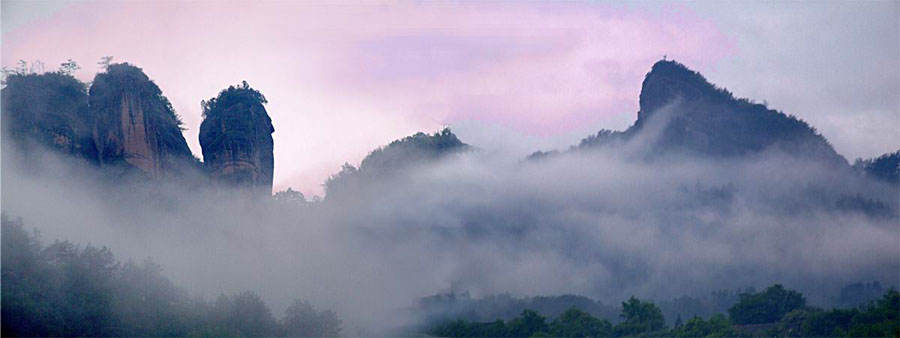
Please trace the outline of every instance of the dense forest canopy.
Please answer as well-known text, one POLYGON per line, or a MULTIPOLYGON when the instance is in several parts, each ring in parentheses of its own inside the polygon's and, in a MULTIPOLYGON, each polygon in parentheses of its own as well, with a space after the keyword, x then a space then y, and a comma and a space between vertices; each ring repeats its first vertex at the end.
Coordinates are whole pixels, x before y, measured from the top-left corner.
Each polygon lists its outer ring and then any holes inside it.
MULTIPOLYGON (((42 243, 38 232, 29 233, 21 220, 11 219, 4 214, 2 218, 2 320, 4 336, 178 336, 193 335, 236 336, 339 336, 342 321, 330 310, 318 311, 308 301, 294 300, 278 320, 257 293, 249 291, 220 296, 212 301, 192 297, 164 276, 163 268, 149 259, 139 263, 118 261, 107 247, 83 246, 66 241, 56 241, 48 246, 42 243)), ((454 337, 522 337, 545 336, 561 337, 636 336, 708 337, 785 335, 792 336, 891 336, 900 333, 900 293, 890 289, 879 299, 859 307, 827 310, 806 305, 803 295, 775 284, 762 291, 742 293, 739 300, 729 308, 727 314, 719 313, 706 318, 695 316, 682 323, 680 315, 673 326, 667 326, 662 311, 655 303, 632 297, 622 303, 618 323, 592 315, 579 306, 573 306, 549 318, 535 310, 525 309, 518 316, 486 322, 475 322, 462 319, 427 321, 426 331, 437 336, 454 337)), ((533 299, 531 304, 541 308, 540 302, 552 301, 552 296, 533 299)), ((434 303, 433 299, 423 299, 423 304, 434 303)))
POLYGON ((2 218, 2 336, 324 336, 340 335, 341 320, 330 310, 318 311, 307 301, 295 300, 278 320, 256 292, 247 291, 210 300, 193 297, 164 276, 162 267, 150 260, 120 262, 107 247, 82 246, 66 241, 56 241, 48 245, 42 243, 38 232, 29 233, 21 220, 11 219, 4 214, 2 218))
POLYGON ((683 323, 680 316, 672 327, 667 326, 660 310, 653 302, 640 300, 633 297, 622 303, 620 321, 614 325, 608 320, 596 317, 574 306, 554 318, 548 318, 532 310, 525 310, 518 316, 508 320, 499 319, 489 322, 476 322, 464 320, 452 320, 431 327, 430 333, 436 336, 449 337, 762 337, 771 336, 816 337, 826 336, 841 337, 886 337, 900 335, 900 294, 895 290, 888 291, 879 299, 858 308, 828 310, 800 305, 803 296, 795 291, 785 289, 779 285, 774 285, 759 293, 742 295, 741 300, 730 308, 728 315, 719 313, 706 318, 698 316, 691 317, 683 323), (748 325, 747 321, 761 325, 748 325))

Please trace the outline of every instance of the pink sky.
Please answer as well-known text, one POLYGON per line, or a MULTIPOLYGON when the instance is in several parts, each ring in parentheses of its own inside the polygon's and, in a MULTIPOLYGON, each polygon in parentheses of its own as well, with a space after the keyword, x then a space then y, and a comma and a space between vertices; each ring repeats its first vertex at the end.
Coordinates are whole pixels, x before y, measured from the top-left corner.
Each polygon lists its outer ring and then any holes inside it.
POLYGON ((597 125, 637 111, 641 80, 652 64, 666 54, 702 72, 715 69, 718 62, 735 52, 734 43, 711 21, 680 5, 635 6, 578 2, 553 3, 533 2, 444 3, 418 2, 368 2, 352 5, 301 1, 291 2, 124 2, 77 2, 2 32, 2 66, 13 67, 18 59, 43 61, 49 69, 71 57, 84 67, 75 76, 89 82, 98 70, 96 61, 106 54, 141 67, 162 89, 186 124, 185 136, 194 154, 201 155, 197 134, 201 122, 199 101, 213 96, 224 87, 246 80, 268 98, 268 110, 275 126, 275 190, 292 186, 308 194, 321 194, 321 183, 345 162, 356 164, 373 148, 418 131, 430 132, 460 122, 497 126, 535 137, 549 137, 597 125))

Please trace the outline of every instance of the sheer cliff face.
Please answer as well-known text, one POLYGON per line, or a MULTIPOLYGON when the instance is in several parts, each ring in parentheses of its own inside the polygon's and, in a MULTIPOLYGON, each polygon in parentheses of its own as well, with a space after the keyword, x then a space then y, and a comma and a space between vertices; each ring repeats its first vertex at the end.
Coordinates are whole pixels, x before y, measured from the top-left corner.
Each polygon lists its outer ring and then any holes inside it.
POLYGON ((202 149, 205 169, 214 181, 231 186, 246 188, 261 196, 270 196, 272 190, 274 163, 272 134, 275 130, 263 105, 265 101, 261 94, 250 88, 245 83, 244 87, 232 87, 225 90, 216 98, 204 103, 205 117, 201 125, 199 139, 202 149))
POLYGON ((2 97, 2 122, 3 132, 16 146, 26 150, 35 146, 42 146, 93 162, 97 161, 96 149, 93 142, 88 105, 88 97, 83 83, 70 76, 58 73, 46 73, 44 74, 10 75, 0 97, 2 97))
POLYGON ((631 130, 625 132, 626 135, 642 133, 641 129, 650 125, 658 125, 660 134, 653 141, 652 147, 661 151, 677 151, 712 156, 740 156, 774 149, 840 166, 847 166, 846 160, 836 152, 827 141, 805 122, 745 99, 737 99, 729 92, 711 84, 701 75, 674 61, 658 61, 644 80, 640 97, 640 110, 637 120, 631 130))
POLYGON ((101 165, 125 164, 138 169, 149 177, 160 178, 174 176, 192 164, 193 157, 181 132, 178 120, 168 101, 161 93, 160 89, 137 67, 127 64, 115 64, 109 66, 108 71, 97 75, 90 90, 90 107, 93 118, 93 138, 97 148, 98 160, 101 165))

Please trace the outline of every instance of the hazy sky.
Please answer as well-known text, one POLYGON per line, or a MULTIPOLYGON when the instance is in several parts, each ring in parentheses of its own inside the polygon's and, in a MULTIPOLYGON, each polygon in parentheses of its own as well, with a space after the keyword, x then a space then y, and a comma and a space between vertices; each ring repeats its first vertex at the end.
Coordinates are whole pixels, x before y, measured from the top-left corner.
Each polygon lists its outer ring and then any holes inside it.
POLYGON ((89 82, 98 70, 97 59, 108 54, 141 67, 161 88, 186 123, 185 136, 193 152, 199 157, 200 100, 214 96, 224 87, 245 80, 265 94, 275 129, 275 190, 292 186, 308 193, 321 193, 320 184, 344 162, 357 163, 373 148, 417 131, 433 131, 450 124, 463 140, 483 148, 503 146, 522 152, 565 147, 602 128, 623 129, 635 120, 641 81, 653 62, 667 55, 698 71, 718 85, 804 119, 823 133, 848 160, 900 149, 900 2, 694 2, 688 3, 546 2, 373 2, 355 3, 299 1, 271 2, 216 1, 74 2, 2 1, 2 66, 13 67, 18 59, 43 61, 49 70, 71 57, 84 67, 75 76, 89 82))

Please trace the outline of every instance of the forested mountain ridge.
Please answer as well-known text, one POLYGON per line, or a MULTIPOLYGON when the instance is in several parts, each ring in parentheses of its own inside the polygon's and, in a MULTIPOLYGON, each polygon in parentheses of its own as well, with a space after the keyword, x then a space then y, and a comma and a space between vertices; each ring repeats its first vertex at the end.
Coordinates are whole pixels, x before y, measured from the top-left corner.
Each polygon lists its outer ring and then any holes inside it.
POLYGON ((386 146, 378 148, 369 153, 361 162, 358 168, 346 163, 340 172, 328 179, 325 184, 327 197, 333 197, 348 186, 366 185, 377 182, 379 178, 383 178, 387 175, 393 175, 412 168, 419 164, 426 164, 448 156, 462 153, 471 150, 471 146, 462 142, 448 127, 431 135, 420 132, 392 142, 386 146))
POLYGON ((900 184, 900 150, 892 153, 884 154, 876 158, 868 159, 857 159, 854 164, 853 167, 865 175, 894 184, 900 184))
POLYGON ((779 150, 798 157, 813 159, 831 165, 846 166, 847 162, 815 129, 800 119, 769 108, 765 105, 748 100, 736 98, 733 94, 710 83, 700 74, 675 61, 662 60, 655 63, 643 82, 639 100, 640 108, 635 123, 625 131, 619 132, 604 130, 583 140, 577 148, 588 148, 644 136, 648 138, 646 148, 652 155, 675 153, 716 157, 734 157, 754 154, 769 150, 779 150))

